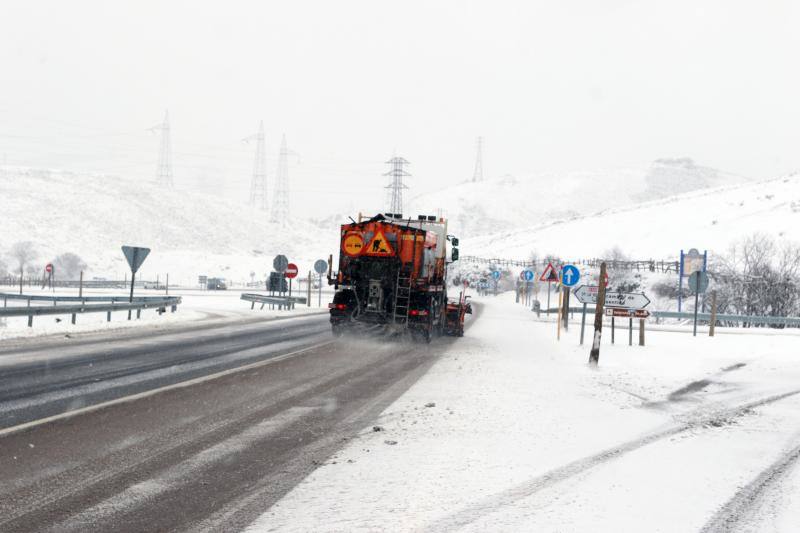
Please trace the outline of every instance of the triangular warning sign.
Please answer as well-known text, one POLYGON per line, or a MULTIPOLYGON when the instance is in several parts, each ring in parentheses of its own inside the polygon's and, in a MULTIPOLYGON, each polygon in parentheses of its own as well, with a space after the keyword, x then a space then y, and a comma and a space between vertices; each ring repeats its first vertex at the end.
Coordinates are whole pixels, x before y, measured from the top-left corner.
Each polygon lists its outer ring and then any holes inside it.
POLYGON ((540 281, 547 282, 559 282, 559 276, 551 262, 547 266, 544 270, 540 278, 540 281))
POLYGON ((372 239, 363 250, 363 253, 367 255, 378 256, 393 256, 395 252, 390 244, 385 237, 382 232, 378 231, 372 239))

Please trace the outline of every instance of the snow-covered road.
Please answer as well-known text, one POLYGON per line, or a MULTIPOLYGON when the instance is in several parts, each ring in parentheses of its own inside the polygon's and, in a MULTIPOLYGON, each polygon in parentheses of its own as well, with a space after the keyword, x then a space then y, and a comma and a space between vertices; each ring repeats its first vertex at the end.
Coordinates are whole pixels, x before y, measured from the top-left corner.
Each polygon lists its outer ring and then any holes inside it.
POLYGON ((800 516, 800 335, 720 334, 712 338, 660 331, 648 332, 647 346, 609 345, 606 333, 598 369, 587 367, 588 347, 579 346, 575 326, 557 342, 554 323, 534 322, 530 312, 514 304, 512 295, 481 299, 481 317, 420 382, 383 412, 378 421, 311 475, 251 526, 251 531, 678 531, 796 531, 800 516))

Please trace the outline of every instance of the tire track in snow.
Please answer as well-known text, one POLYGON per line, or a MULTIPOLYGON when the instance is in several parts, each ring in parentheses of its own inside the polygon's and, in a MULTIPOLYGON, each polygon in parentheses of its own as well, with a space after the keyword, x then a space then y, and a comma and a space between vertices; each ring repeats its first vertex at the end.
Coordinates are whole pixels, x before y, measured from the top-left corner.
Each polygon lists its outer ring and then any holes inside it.
MULTIPOLYGON (((707 413, 697 410, 684 416, 688 419, 682 423, 670 426, 604 450, 598 453, 566 464, 511 488, 470 504, 463 509, 440 519, 424 527, 423 531, 437 532, 458 530, 483 517, 563 481, 643 447, 661 440, 716 421, 741 415, 751 409, 779 401, 800 394, 800 388, 757 400, 707 413)), ((704 530, 704 533, 718 530, 712 529, 704 530)))
POLYGON ((782 482, 791 471, 800 456, 800 444, 785 453, 777 460, 764 470, 752 481, 742 488, 716 512, 712 518, 701 528, 701 533, 723 533, 739 531, 745 529, 763 501, 763 497, 769 489, 782 482))

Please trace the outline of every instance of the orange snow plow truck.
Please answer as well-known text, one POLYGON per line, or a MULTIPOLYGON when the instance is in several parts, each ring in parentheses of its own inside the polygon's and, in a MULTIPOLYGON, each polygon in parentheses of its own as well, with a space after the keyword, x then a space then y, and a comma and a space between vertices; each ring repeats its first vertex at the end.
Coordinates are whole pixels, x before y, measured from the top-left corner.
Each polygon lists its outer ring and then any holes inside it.
POLYGON ((333 334, 338 336, 351 331, 382 330, 391 333, 409 332, 414 337, 429 343, 434 335, 463 333, 463 314, 459 317, 460 327, 448 318, 448 304, 446 290, 447 255, 448 241, 451 249, 451 262, 458 259, 457 238, 447 235, 447 221, 433 216, 420 216, 415 219, 404 219, 399 214, 378 215, 341 226, 339 260, 339 268, 335 273, 329 268, 328 281, 337 290, 329 307, 333 334))

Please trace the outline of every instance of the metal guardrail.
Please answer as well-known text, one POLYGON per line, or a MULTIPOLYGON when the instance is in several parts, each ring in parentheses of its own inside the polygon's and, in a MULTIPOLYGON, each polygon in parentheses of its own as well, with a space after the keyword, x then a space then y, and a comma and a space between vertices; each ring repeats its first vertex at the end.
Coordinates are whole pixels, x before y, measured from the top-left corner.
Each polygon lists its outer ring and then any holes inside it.
MULTIPOLYGON (((717 314, 716 319, 717 323, 731 322, 741 324, 775 326, 800 327, 800 317, 778 317, 749 315, 717 314)), ((691 312, 651 311, 651 317, 659 319, 669 318, 678 319, 693 320, 695 315, 691 312)), ((698 322, 711 322, 711 313, 698 313, 698 322)), ((569 313, 582 313, 582 307, 569 307, 569 313)), ((594 314, 594 305, 587 305, 587 314, 594 314)), ((558 311, 558 307, 551 307, 548 312, 555 315, 558 311)), ((548 309, 542 308, 539 313, 547 313, 548 309)))
MULTIPOLYGON (((744 315, 722 314, 717 314, 716 317, 717 322, 731 322, 754 325, 778 325, 796 327, 800 327, 800 317, 784 317, 762 316, 744 315)), ((694 314, 689 312, 655 311, 650 314, 657 318, 672 318, 694 320, 694 314)), ((698 321, 706 322, 710 322, 711 318, 710 313, 697 313, 698 321)))
POLYGON ((58 315, 70 314, 72 324, 76 324, 76 314, 83 313, 107 312, 107 321, 111 321, 111 313, 117 311, 129 311, 128 319, 131 319, 131 310, 136 310, 136 319, 140 318, 142 309, 156 309, 159 314, 165 312, 166 307, 170 307, 172 312, 176 311, 178 305, 182 302, 182 298, 177 296, 151 297, 134 298, 134 302, 130 302, 124 297, 39 297, 33 296, 29 299, 27 295, 0 295, 0 297, 13 296, 6 299, 23 299, 28 300, 28 306, 8 306, 0 307, 0 317, 7 317, 28 316, 28 327, 33 327, 33 316, 58 315), (52 301, 54 306, 31 306, 29 301, 52 301), (78 300, 80 304, 57 305, 58 302, 70 302, 78 300), (88 304, 83 301, 104 302, 100 303, 88 304), (93 300, 89 298, 100 298, 93 300))
MULTIPOLYGON (((0 297, 4 302, 6 308, 8 300, 22 300, 32 302, 52 302, 56 304, 59 302, 98 302, 121 303, 129 303, 130 296, 82 296, 42 295, 30 295, 14 293, 0 293, 0 297)), ((165 297, 160 296, 135 296, 132 301, 134 302, 162 301, 165 297)))
POLYGON ((288 309, 293 309, 297 303, 303 304, 307 303, 306 297, 299 297, 295 296, 291 297, 275 296, 251 293, 243 293, 240 298, 242 300, 251 302, 251 309, 254 309, 255 303, 261 303, 261 309, 263 309, 266 304, 274 305, 278 305, 279 309, 283 309, 284 306, 288 309))

